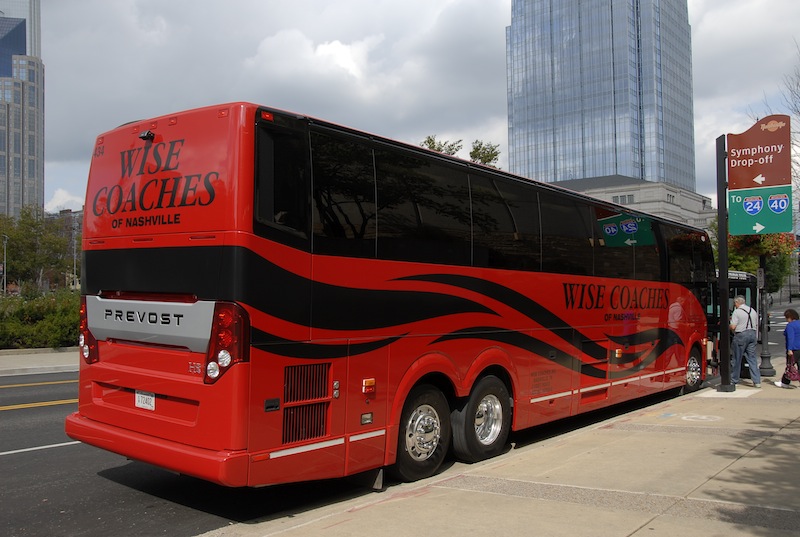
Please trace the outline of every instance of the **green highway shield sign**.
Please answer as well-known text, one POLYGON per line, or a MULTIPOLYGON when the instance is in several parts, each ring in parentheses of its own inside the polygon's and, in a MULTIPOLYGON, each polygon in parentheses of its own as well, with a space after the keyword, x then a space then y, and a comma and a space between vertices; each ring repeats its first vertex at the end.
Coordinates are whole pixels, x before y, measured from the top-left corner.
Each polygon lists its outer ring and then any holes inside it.
POLYGON ((616 247, 649 246, 655 244, 655 238, 652 229, 651 220, 647 218, 625 214, 617 214, 613 216, 597 219, 603 231, 603 237, 606 246, 616 247))
POLYGON ((729 228, 730 235, 760 235, 793 231, 792 204, 792 185, 787 185, 767 187, 730 190, 728 194, 729 228))

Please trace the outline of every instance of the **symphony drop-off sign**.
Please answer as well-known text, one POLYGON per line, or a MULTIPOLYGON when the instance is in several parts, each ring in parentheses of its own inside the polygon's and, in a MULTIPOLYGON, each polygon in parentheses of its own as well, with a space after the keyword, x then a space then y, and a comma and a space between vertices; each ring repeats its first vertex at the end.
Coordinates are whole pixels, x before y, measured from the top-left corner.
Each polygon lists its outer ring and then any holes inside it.
POLYGON ((790 119, 788 115, 771 115, 757 122, 744 133, 727 135, 728 206, 730 235, 738 235, 793 232, 791 168, 791 138, 790 119))

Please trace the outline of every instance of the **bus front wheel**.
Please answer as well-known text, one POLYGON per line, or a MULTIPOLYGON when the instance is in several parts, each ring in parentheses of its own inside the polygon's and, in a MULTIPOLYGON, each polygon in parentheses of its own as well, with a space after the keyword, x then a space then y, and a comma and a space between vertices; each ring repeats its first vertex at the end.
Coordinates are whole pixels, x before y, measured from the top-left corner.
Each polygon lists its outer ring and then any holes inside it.
POLYGON ((700 389, 703 383, 702 374, 702 360, 699 351, 693 348, 687 361, 686 372, 686 385, 684 391, 688 393, 696 391, 700 389))
POLYGON ((497 376, 486 376, 475 385, 465 405, 453 411, 451 417, 453 432, 453 449, 456 456, 466 462, 474 462, 493 457, 501 453, 505 446, 511 428, 511 413, 510 396, 505 384, 497 376))
POLYGON ((391 473, 400 480, 410 482, 432 476, 440 467, 448 451, 451 437, 450 412, 447 400, 441 391, 430 385, 419 385, 410 392, 403 409, 398 436, 397 459, 391 473))

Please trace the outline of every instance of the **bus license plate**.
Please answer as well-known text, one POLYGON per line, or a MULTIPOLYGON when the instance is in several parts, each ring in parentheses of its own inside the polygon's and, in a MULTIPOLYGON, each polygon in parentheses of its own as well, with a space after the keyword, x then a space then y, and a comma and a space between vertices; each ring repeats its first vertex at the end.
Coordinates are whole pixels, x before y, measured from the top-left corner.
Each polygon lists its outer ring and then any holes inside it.
POLYGON ((155 409, 155 394, 151 392, 148 392, 136 390, 135 393, 135 405, 136 407, 152 411, 156 410, 155 409))

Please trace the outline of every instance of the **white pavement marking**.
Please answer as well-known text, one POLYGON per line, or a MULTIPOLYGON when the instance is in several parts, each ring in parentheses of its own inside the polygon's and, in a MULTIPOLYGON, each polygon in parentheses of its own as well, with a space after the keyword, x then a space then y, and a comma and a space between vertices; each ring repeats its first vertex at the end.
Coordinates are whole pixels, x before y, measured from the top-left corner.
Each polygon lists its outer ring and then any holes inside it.
POLYGON ((0 456, 10 455, 15 454, 46 449, 62 447, 78 444, 81 443, 78 441, 72 441, 74 442, 69 442, 28 448, 10 451, 4 452, 0 452, 0 456))

